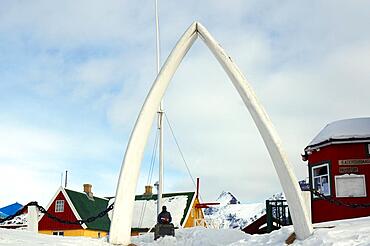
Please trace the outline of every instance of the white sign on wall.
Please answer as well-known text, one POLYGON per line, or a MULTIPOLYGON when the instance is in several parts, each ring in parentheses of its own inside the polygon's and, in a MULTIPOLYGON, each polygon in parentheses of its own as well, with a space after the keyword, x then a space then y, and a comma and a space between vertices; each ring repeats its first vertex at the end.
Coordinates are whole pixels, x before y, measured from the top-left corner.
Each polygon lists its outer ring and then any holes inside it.
POLYGON ((366 186, 365 175, 347 174, 343 175, 335 176, 336 197, 366 197, 366 186))

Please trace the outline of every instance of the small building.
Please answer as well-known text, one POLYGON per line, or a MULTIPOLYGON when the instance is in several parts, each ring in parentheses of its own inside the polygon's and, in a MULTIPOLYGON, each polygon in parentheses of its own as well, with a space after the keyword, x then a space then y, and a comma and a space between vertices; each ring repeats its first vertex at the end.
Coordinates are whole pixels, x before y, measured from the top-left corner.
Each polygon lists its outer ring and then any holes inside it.
MULTIPOLYGON (((361 204, 370 203, 370 197, 368 193, 370 189, 370 118, 356 118, 336 121, 331 123, 324 127, 321 131, 308 145, 304 150, 303 160, 308 162, 308 170, 310 187, 318 191, 326 196, 348 204, 361 204)), ((311 193, 311 205, 312 219, 313 223, 366 216, 370 216, 370 208, 352 208, 336 205, 322 199, 311 193)))
MULTIPOLYGON (((198 226, 204 224, 204 215, 202 209, 198 205, 200 204, 195 192, 178 192, 174 193, 164 193, 163 196, 162 204, 167 207, 167 211, 171 212, 172 222, 176 228, 185 227, 183 228, 198 226)), ((157 194, 152 194, 150 186, 146 186, 146 192, 142 195, 136 195, 135 199, 131 235, 135 236, 141 233, 145 233, 153 229, 157 221, 157 194)), ((110 204, 114 202, 114 198, 111 199, 110 204)), ((112 217, 112 212, 110 212, 108 216, 112 217)))
MULTIPOLYGON (((16 217, 11 220, 6 221, 2 223, 0 223, 0 228, 13 229, 23 228, 27 226, 27 217, 24 213, 19 216, 16 217)), ((1 208, 0 209, 0 218, 5 218, 9 216, 13 215, 21 209, 24 208, 22 207, 24 206, 17 202, 14 203, 1 208)))
MULTIPOLYGON (((106 209, 108 205, 108 199, 94 196, 91 191, 92 185, 88 184, 84 184, 84 192, 79 192, 60 187, 54 195, 46 209, 49 213, 54 215, 59 218, 70 221, 86 219, 92 216, 95 216, 106 209)), ((39 233, 64 236, 84 236, 96 238, 104 237, 109 233, 110 221, 107 215, 92 222, 82 224, 82 225, 60 223, 51 219, 43 214, 39 222, 39 233)))
POLYGON ((7 216, 12 215, 14 215, 17 211, 23 207, 24 206, 17 202, 14 203, 6 206, 5 206, 1 208, 0 209, 0 216, 3 215, 7 216))

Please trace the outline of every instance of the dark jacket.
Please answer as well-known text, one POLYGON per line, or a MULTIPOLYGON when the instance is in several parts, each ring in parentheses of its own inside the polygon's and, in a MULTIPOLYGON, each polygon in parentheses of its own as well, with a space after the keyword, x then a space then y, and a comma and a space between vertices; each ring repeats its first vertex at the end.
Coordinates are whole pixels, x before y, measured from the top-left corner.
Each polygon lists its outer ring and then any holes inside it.
POLYGON ((167 224, 171 223, 172 219, 171 214, 167 211, 163 211, 158 215, 157 222, 160 224, 167 224))

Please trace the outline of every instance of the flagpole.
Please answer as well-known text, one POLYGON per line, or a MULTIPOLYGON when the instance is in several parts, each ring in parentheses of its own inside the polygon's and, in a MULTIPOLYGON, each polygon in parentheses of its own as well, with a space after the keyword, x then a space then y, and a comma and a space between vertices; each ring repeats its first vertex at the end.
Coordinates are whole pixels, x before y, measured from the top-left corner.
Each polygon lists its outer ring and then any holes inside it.
MULTIPOLYGON (((157 209, 157 213, 158 215, 161 211, 162 206, 163 184, 164 161, 163 150, 163 112, 164 114, 163 107, 163 100, 162 100, 159 107, 158 112, 158 129, 160 133, 159 136, 159 177, 158 188, 157 209)), ((155 10, 156 32, 156 60, 157 74, 159 74, 160 68, 160 37, 159 28, 158 7, 158 2, 159 1, 155 0, 155 10)))

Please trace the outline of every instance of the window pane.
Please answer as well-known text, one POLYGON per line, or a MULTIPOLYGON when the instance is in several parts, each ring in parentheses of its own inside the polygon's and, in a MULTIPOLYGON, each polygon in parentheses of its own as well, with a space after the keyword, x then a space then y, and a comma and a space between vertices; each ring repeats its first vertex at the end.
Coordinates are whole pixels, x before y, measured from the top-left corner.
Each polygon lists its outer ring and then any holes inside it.
POLYGON ((314 168, 313 171, 313 176, 315 177, 319 175, 319 168, 314 168))
POLYGON ((322 193, 325 195, 330 195, 330 192, 328 180, 328 175, 324 175, 326 176, 322 176, 321 179, 322 189, 322 193))
POLYGON ((324 166, 320 168, 320 175, 323 175, 328 174, 328 166, 324 166))
MULTIPOLYGON (((328 163, 318 166, 312 168, 312 178, 311 183, 312 181, 312 187, 319 192, 327 196, 330 196, 331 194, 330 186, 329 173, 329 164, 328 163)), ((313 196, 316 197, 318 196, 313 196)))
POLYGON ((55 212, 64 212, 64 200, 57 200, 55 206, 55 212))
POLYGON ((314 178, 314 189, 320 192, 321 192, 321 185, 320 178, 314 178))
POLYGON ((314 168, 314 169, 313 173, 314 177, 322 175, 328 174, 328 167, 326 166, 321 166, 323 167, 314 168))

